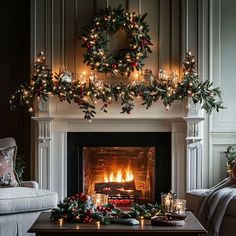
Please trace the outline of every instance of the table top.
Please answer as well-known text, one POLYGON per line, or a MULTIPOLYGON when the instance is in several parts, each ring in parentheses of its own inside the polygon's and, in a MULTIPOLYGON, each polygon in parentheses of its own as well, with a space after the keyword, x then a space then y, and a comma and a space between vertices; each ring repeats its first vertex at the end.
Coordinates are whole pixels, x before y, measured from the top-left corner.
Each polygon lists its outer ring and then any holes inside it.
POLYGON ((59 221, 50 221, 50 212, 45 212, 41 213, 29 230, 28 232, 32 233, 53 232, 67 233, 75 232, 100 233, 119 232, 124 233, 124 232, 128 233, 143 232, 162 232, 169 233, 173 232, 184 233, 190 232, 191 233, 206 233, 206 231, 196 218, 191 212, 188 211, 186 212, 187 218, 184 226, 152 226, 150 220, 145 220, 143 224, 133 226, 129 225, 112 224, 108 225, 98 225, 95 223, 84 224, 63 222, 61 227, 59 221))

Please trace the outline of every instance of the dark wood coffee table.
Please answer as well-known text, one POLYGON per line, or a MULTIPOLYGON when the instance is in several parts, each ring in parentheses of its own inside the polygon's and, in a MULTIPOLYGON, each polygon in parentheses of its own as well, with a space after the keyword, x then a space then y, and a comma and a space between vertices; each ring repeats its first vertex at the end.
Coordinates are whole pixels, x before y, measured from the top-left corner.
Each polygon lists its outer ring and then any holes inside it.
POLYGON ((120 235, 139 236, 149 235, 168 236, 180 235, 187 236, 195 236, 206 233, 206 231, 196 218, 191 212, 186 212, 188 217, 184 226, 177 227, 155 226, 151 226, 151 221, 145 221, 143 225, 134 226, 113 224, 109 225, 102 225, 98 226, 97 224, 85 224, 71 223, 63 222, 62 226, 58 223, 60 222, 50 221, 50 212, 44 212, 39 215, 35 222, 31 227, 28 232, 31 233, 36 233, 36 236, 70 236, 74 235, 89 236, 116 236, 120 235))

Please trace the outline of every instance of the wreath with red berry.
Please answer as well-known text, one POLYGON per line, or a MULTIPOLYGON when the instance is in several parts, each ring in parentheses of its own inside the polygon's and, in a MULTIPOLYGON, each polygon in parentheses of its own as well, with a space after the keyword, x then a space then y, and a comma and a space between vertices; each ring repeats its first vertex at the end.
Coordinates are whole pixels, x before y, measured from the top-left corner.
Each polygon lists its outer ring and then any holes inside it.
POLYGON ((136 13, 127 11, 120 6, 116 8, 106 8, 101 10, 97 17, 96 16, 86 28, 85 26, 82 36, 83 43, 82 46, 87 49, 84 55, 84 62, 94 70, 100 73, 103 73, 119 74, 123 76, 128 76, 135 70, 141 70, 144 65, 144 59, 147 58, 147 54, 151 52, 150 45, 152 45, 149 33, 149 27, 145 20, 147 13, 143 15, 136 14, 136 13), (107 47, 107 39, 106 32, 111 33, 115 33, 120 29, 125 31, 128 39, 129 47, 121 49, 116 56, 112 55, 107 47))

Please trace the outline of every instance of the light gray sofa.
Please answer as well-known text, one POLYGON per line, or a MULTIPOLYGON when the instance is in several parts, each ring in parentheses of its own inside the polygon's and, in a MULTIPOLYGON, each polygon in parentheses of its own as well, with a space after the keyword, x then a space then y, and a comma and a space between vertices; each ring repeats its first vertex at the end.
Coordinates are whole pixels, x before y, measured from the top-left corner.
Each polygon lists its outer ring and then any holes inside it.
POLYGON ((22 182, 21 187, 0 188, 0 236, 23 236, 34 235, 26 233, 33 223, 41 212, 56 207, 58 200, 57 193, 48 190, 38 189, 38 184, 33 181, 22 182))
MULTIPOLYGON (((236 234, 236 197, 235 197, 230 200, 230 201, 227 207, 220 227, 219 236, 235 236, 236 234)), ((198 217, 199 212, 201 205, 204 200, 211 192, 211 191, 215 191, 218 187, 220 189, 221 182, 220 184, 210 189, 199 189, 190 191, 185 194, 187 211, 188 210, 189 210, 193 212, 196 217, 198 217)), ((224 185, 223 181, 222 182, 224 185)))
MULTIPOLYGON (((41 212, 56 207, 58 201, 58 197, 57 193, 47 190, 39 189, 38 183, 34 181, 23 181, 19 187, 0 187, 0 236, 28 236, 34 234, 28 234, 27 232, 30 227, 36 219, 41 212)), ((0 139, 0 148, 16 146, 15 140, 10 137, 8 138, 0 139)))

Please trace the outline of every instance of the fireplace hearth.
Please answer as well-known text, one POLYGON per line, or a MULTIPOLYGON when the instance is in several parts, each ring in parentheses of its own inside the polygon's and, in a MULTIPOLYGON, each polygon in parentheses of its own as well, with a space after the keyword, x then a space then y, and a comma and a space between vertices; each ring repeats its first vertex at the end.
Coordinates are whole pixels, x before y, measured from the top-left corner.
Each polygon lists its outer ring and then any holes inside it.
POLYGON ((112 132, 108 133, 102 132, 83 132, 77 133, 72 132, 67 134, 67 194, 71 195, 78 192, 84 192, 88 194, 101 193, 108 195, 110 202, 120 205, 128 205, 134 202, 154 202, 160 200, 160 193, 169 191, 171 187, 171 133, 167 132, 112 132))

